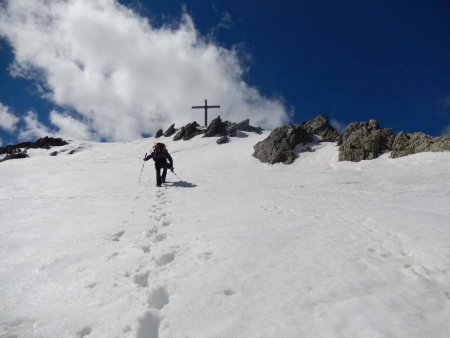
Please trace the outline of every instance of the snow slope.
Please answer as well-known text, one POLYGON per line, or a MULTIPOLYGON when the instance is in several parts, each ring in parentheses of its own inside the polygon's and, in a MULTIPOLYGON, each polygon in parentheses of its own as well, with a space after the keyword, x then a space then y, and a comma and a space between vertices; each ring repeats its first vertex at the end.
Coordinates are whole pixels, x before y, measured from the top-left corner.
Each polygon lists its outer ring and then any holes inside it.
POLYGON ((357 163, 337 162, 337 146, 325 142, 313 153, 302 153, 293 165, 266 165, 251 157, 254 143, 266 137, 266 133, 233 139, 229 144, 217 146, 214 138, 196 138, 187 142, 164 139, 174 159, 176 173, 185 181, 181 182, 169 172, 167 187, 156 188, 152 163, 146 162, 142 179, 138 184, 143 155, 154 144, 152 139, 110 144, 75 142, 62 149, 79 149, 75 154, 62 153, 51 158, 46 150, 32 150, 30 159, 8 161, 0 164, 0 337, 347 337, 449 337, 450 326, 450 153, 426 153, 393 160, 385 156, 376 160, 357 163))

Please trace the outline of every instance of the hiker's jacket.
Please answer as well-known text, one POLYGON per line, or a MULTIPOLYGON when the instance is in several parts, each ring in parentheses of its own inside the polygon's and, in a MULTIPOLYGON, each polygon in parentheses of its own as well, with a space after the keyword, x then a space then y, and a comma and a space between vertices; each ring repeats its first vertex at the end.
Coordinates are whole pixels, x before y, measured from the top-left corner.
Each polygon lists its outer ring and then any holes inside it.
POLYGON ((156 154, 155 151, 154 151, 143 160, 146 161, 147 161, 153 158, 153 161, 154 159, 156 165, 162 166, 166 166, 167 164, 167 160, 169 161, 168 166, 170 168, 174 167, 173 166, 173 161, 171 156, 166 150, 161 154, 156 154))

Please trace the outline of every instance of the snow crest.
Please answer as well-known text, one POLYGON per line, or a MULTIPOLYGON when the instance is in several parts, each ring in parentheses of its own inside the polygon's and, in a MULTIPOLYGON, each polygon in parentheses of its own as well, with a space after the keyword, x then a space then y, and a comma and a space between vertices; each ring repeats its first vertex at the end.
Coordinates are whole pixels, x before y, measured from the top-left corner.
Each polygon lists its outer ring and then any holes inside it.
POLYGON ((338 162, 338 147, 331 143, 318 144, 314 152, 297 152, 298 159, 291 165, 266 165, 251 156, 254 144, 268 136, 267 131, 261 135, 249 134, 218 147, 214 138, 197 137, 187 143, 163 138, 174 160, 175 171, 182 181, 169 172, 166 186, 156 188, 153 162, 146 162, 142 179, 138 184, 143 155, 154 144, 150 139, 120 143, 73 143, 78 152, 60 151, 57 157, 48 156, 48 150, 30 150, 30 158, 1 163, 0 175, 0 336, 73 337, 383 337, 403 336, 444 337, 450 332, 450 182, 450 153, 424 153, 393 160, 383 156, 375 160, 356 163, 338 162))

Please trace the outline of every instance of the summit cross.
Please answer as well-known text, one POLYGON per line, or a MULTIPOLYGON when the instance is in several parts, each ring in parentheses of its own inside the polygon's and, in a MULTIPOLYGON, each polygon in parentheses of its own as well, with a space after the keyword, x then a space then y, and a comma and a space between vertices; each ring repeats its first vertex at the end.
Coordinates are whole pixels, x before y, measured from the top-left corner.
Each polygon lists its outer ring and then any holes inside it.
POLYGON ((220 105, 218 105, 208 106, 207 101, 205 98, 205 105, 203 106, 192 106, 192 109, 204 109, 205 111, 205 127, 207 127, 207 116, 208 108, 220 108, 220 105))

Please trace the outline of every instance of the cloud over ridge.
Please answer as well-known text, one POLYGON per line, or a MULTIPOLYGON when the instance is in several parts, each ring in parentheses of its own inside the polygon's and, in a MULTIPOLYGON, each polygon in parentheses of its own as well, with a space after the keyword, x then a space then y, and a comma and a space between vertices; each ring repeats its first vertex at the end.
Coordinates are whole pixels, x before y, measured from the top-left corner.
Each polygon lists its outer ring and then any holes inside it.
MULTIPOLYGON (((42 83, 45 97, 67 112, 49 112, 49 118, 55 129, 71 137, 90 139, 115 140, 133 139, 165 127, 170 123, 184 124, 193 120, 204 121, 200 110, 191 110, 189 106, 201 104, 206 97, 211 104, 221 104, 221 118, 236 121, 249 117, 253 123, 270 129, 289 121, 289 116, 282 99, 271 99, 263 97, 257 89, 247 84, 243 79, 243 71, 236 52, 216 45, 203 39, 195 28, 192 18, 185 13, 178 24, 156 28, 146 19, 114 0, 15 0, 7 1, 0 15, 0 34, 8 40, 15 52, 13 69, 16 76, 24 76, 42 83)), ((28 115, 28 119, 34 123, 36 116, 28 115)))

